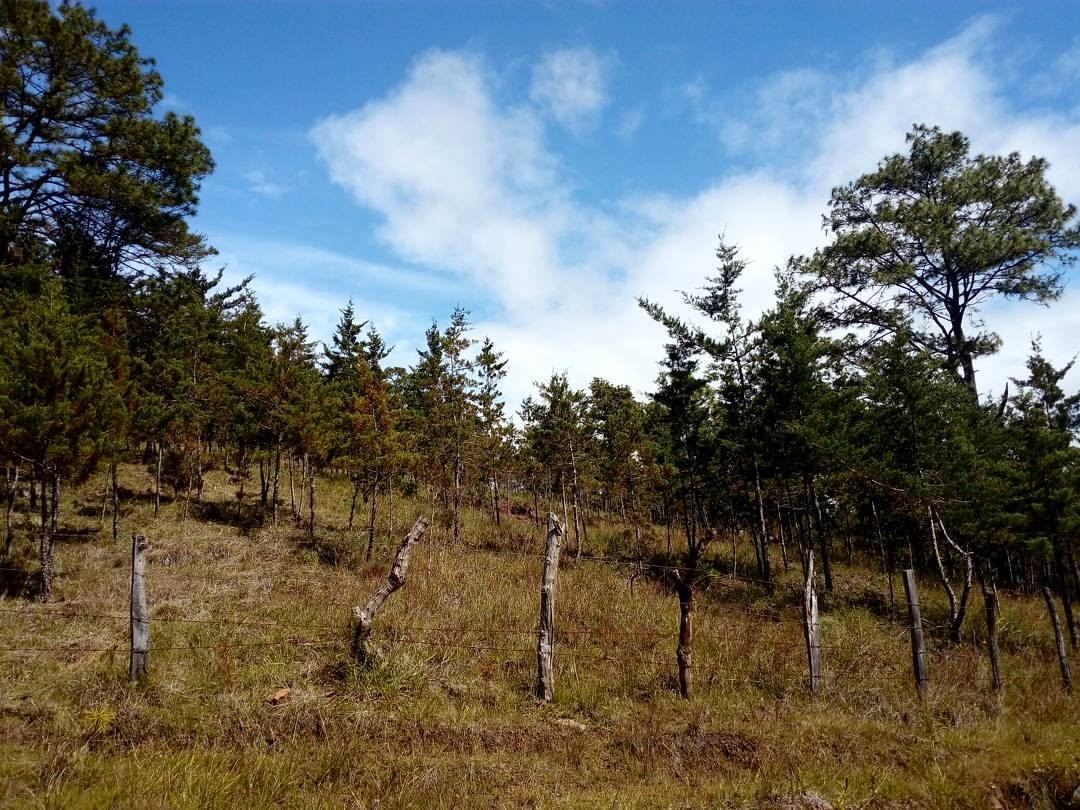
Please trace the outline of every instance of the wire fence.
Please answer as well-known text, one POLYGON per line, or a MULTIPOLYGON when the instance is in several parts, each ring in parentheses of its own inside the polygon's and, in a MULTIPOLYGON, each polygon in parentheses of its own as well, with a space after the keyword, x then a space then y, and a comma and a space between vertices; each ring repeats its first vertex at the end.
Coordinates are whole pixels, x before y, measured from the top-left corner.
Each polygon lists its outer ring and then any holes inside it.
MULTIPOLYGON (((674 632, 645 627, 627 628, 587 624, 572 619, 556 625, 556 657, 570 666, 587 662, 604 662, 625 668, 627 664, 675 669, 674 648, 680 636, 674 632), (672 644, 672 654, 657 655, 652 651, 661 643, 672 644), (624 642, 632 648, 595 650, 613 642, 624 642)), ((171 615, 172 605, 150 619, 153 624, 252 628, 289 633, 287 638, 237 641, 227 636, 208 642, 153 645, 154 655, 209 650, 225 654, 235 650, 258 648, 291 648, 317 651, 347 647, 352 630, 344 623, 265 619, 171 615)), ((526 657, 537 656, 537 645, 524 643, 524 639, 537 639, 538 625, 498 628, 448 624, 444 625, 409 625, 405 631, 386 625, 379 635, 382 645, 409 645, 422 649, 526 657)), ((763 588, 772 594, 789 589, 801 604, 802 584, 782 583, 709 566, 693 567, 600 554, 577 555, 567 551, 562 558, 563 567, 571 569, 577 564, 604 565, 621 570, 631 581, 651 575, 660 579, 672 574, 691 577, 704 590, 716 587, 763 588)), ((130 622, 132 615, 69 604, 61 607, 31 606, 20 608, 0 607, 0 614, 50 621, 91 621, 130 622)), ((40 644, 0 646, 0 653, 58 657, 89 654, 118 654, 125 651, 126 639, 106 647, 99 644, 40 644)), ((804 617, 781 614, 780 608, 758 609, 743 605, 740 612, 757 621, 791 628, 792 654, 802 655, 804 617)), ((461 545, 432 547, 438 555, 460 551, 543 563, 543 553, 483 546, 461 545)), ((293 571, 279 571, 286 579, 277 582, 261 574, 270 587, 302 587, 335 585, 332 577, 305 577, 293 571)), ((352 608, 353 602, 331 598, 318 600, 322 606, 352 608)), ((709 672, 709 681, 747 682, 747 677, 725 677, 709 672)), ((923 622, 923 628, 934 630, 947 627, 923 622)), ((897 636, 906 635, 910 628, 899 626, 897 636)), ((0 570, 20 570, 14 566, 0 566, 0 570)), ((824 642, 821 647, 829 650, 833 645, 824 642)))

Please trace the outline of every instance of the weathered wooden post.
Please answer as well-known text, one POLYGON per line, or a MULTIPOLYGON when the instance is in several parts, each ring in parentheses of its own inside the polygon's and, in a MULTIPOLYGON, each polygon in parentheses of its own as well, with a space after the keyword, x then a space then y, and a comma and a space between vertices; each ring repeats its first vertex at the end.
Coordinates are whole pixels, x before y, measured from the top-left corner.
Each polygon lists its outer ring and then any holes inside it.
POLYGON ((147 553, 150 546, 147 537, 137 534, 132 536, 132 564, 130 601, 131 641, 129 678, 133 682, 143 679, 148 672, 148 658, 150 642, 150 633, 149 614, 145 584, 145 572, 147 553))
POLYGON ((1063 687, 1066 693, 1071 693, 1072 687, 1070 666, 1066 650, 1064 638, 1057 609, 1052 592, 1048 586, 1044 586, 1042 592, 1049 614, 1055 638, 1057 652, 1063 687))
POLYGON ((917 588, 913 569, 905 569, 903 573, 904 585, 909 608, 911 642, 912 648, 913 669, 917 688, 920 699, 926 698, 929 683, 927 665, 927 660, 917 588))
POLYGON ((540 604, 540 616, 537 646, 537 655, 538 669, 536 691, 537 698, 546 702, 550 701, 554 698, 553 675, 554 624, 555 616, 555 601, 561 544, 561 540, 566 531, 553 512, 548 513, 548 525, 540 604))
POLYGON ((807 570, 804 588, 804 630, 808 659, 810 692, 817 693, 821 683, 821 646, 818 601, 816 590, 813 550, 808 550, 807 557, 807 570))
POLYGON ((999 694, 1004 690, 1004 685, 1001 668, 997 621, 1000 607, 998 594, 992 571, 987 564, 981 580, 981 585, 986 616, 987 634, 987 650, 991 666, 992 682, 993 690, 999 694))
POLYGON ((420 516, 402 542, 396 553, 387 579, 371 597, 363 608, 353 607, 352 611, 355 621, 352 648, 353 657, 358 664, 365 665, 369 662, 369 654, 366 648, 366 640, 370 636, 373 619, 383 602, 395 591, 404 585, 412 548, 428 528, 429 522, 428 517, 420 516))

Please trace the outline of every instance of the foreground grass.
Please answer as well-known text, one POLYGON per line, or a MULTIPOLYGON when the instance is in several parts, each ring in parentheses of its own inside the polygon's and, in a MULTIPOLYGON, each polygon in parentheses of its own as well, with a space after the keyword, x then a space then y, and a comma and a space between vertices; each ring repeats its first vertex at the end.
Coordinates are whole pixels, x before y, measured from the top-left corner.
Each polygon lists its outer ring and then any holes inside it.
MULTIPOLYGON (((674 688, 675 599, 661 583, 609 564, 565 561, 559 584, 556 702, 542 707, 531 696, 542 537, 529 522, 512 519, 498 531, 480 514, 469 514, 465 535, 470 549, 449 549, 436 529, 415 554, 406 587, 389 599, 374 631, 384 661, 367 672, 348 665, 349 613, 384 577, 392 545, 421 505, 398 499, 393 538, 383 516, 375 561, 363 561, 366 532, 346 533, 347 487, 327 482, 319 496, 323 515, 314 545, 299 528, 237 530, 227 508, 188 511, 168 503, 157 520, 144 501, 125 516, 124 533, 145 532, 153 544, 148 572, 153 641, 150 679, 137 687, 126 682, 129 545, 100 533, 60 545, 56 603, 41 607, 13 590, 0 599, 4 644, 0 657, 0 805, 22 807, 329 807, 470 806, 607 807, 800 806, 798 797, 815 792, 839 807, 1062 807, 1080 780, 1080 703, 1061 693, 1042 604, 1006 595, 1001 633, 1008 690, 1000 701, 991 695, 974 609, 964 645, 933 641, 931 698, 920 706, 911 685, 908 640, 902 623, 884 615, 882 578, 863 569, 838 566, 838 592, 826 601, 823 622, 827 683, 823 695, 808 695, 793 570, 773 598, 743 580, 715 580, 699 599, 695 701, 680 701, 674 688)), ((94 494, 89 486, 64 510, 71 529, 97 528, 94 494)), ((595 527, 590 542, 601 551, 625 541, 619 527, 595 527)), ((930 581, 924 584, 928 622, 939 623, 944 608, 930 581)), ((205 496, 213 503, 229 502, 224 477, 214 477, 205 496)), ((143 472, 130 467, 121 483, 133 492, 145 491, 143 472)), ((25 540, 16 559, 32 571, 25 540)))

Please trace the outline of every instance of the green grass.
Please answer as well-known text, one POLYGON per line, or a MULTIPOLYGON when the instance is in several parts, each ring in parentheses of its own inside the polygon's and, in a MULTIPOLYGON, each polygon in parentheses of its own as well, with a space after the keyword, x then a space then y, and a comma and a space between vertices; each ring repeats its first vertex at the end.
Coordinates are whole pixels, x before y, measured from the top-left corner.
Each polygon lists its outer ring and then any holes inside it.
MULTIPOLYGON (((18 807, 402 807, 779 807, 782 797, 815 791, 838 807, 1054 807, 1080 783, 1080 703, 1062 693, 1042 602, 1003 593, 1002 643, 1007 690, 1001 701, 990 695, 977 601, 958 647, 931 633, 931 695, 921 706, 911 684, 909 642, 902 623, 880 615, 886 582, 872 570, 836 564, 837 592, 824 600, 825 689, 808 695, 794 565, 774 597, 741 580, 716 580, 697 598, 696 697, 687 704, 675 690, 676 599, 661 583, 609 564, 564 560, 557 602, 556 701, 545 707, 532 698, 542 536, 528 520, 506 518, 498 531, 481 511, 466 513, 463 536, 470 549, 450 549, 437 526, 415 553, 406 586, 387 601, 373 631, 383 661, 366 672, 349 665, 350 606, 364 601, 384 576, 392 550, 422 505, 397 497, 392 538, 382 506, 376 560, 365 563, 366 531, 345 532, 349 492, 345 482, 320 483, 320 523, 315 547, 298 526, 240 531, 228 523, 182 517, 182 504, 167 503, 157 520, 143 499, 124 518, 123 537, 142 531, 152 542, 147 578, 153 621, 150 678, 142 685, 127 684, 127 625, 125 619, 58 619, 45 611, 124 615, 127 609, 129 542, 113 543, 108 532, 57 548, 56 602, 44 607, 14 593, 0 598, 3 647, 50 646, 51 652, 0 652, 0 805, 18 807), (268 699, 283 686, 292 691, 278 706, 268 699)), ((97 528, 93 485, 64 504, 66 528, 97 528)), ((589 547, 601 553, 624 553, 635 541, 623 526, 592 526, 589 547)), ((921 583, 928 625, 940 624, 946 609, 940 590, 927 579, 921 583)), ((234 495, 218 473, 208 482, 206 500, 224 504, 234 495)), ((146 474, 134 466, 123 470, 122 487, 145 493, 146 474)), ((17 563, 33 572, 32 547, 20 536, 17 563)), ((751 571, 751 549, 740 547, 740 571, 751 571)), ((730 545, 720 544, 720 564, 730 569, 730 545)))

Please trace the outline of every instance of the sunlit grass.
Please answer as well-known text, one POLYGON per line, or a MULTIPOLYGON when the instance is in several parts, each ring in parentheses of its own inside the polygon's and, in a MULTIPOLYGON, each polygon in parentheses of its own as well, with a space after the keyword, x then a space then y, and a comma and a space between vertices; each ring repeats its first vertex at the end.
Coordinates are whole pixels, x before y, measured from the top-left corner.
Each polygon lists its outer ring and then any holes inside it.
MULTIPOLYGON (((688 704, 677 697, 674 654, 678 606, 663 582, 624 566, 574 559, 568 542, 557 598, 556 700, 545 707, 532 698, 542 533, 529 519, 505 516, 497 529, 483 510, 465 511, 462 549, 438 525, 417 549, 405 587, 390 598, 376 620, 373 640, 382 660, 366 671, 349 664, 350 606, 363 601, 384 576, 394 546, 429 501, 394 497, 393 534, 381 502, 375 560, 364 560, 367 536, 363 519, 346 532, 350 491, 345 481, 321 481, 315 545, 283 509, 280 528, 242 531, 169 501, 155 520, 149 500, 133 501, 115 545, 108 526, 91 540, 60 544, 55 602, 44 607, 15 594, 0 598, 4 647, 49 646, 52 652, 0 652, 0 805, 37 807, 290 807, 507 806, 624 807, 752 805, 815 790, 838 806, 876 806, 898 799, 920 806, 1052 806, 1080 782, 1080 708, 1061 692, 1042 602, 1003 594, 1002 644, 1007 690, 1001 700, 991 695, 977 600, 959 647, 931 632, 931 695, 924 706, 914 696, 903 610, 895 622, 882 613, 886 581, 878 571, 836 564, 837 593, 824 599, 825 686, 817 697, 807 693, 794 559, 774 598, 740 579, 715 578, 697 597, 696 698, 688 704), (150 678, 140 686, 127 684, 127 622, 122 618, 56 618, 47 611, 123 616, 127 609, 129 535, 138 530, 151 539, 148 587, 153 618, 150 678), (269 699, 282 687, 290 694, 276 705, 269 699)), ((632 555, 634 538, 624 526, 592 525, 586 554, 632 555)), ((97 527, 99 495, 90 484, 65 505, 64 524, 73 529, 97 527)), ((940 623, 946 607, 937 587, 922 582, 927 622, 940 623)), ((223 474, 211 475, 204 497, 220 504, 234 495, 223 474)), ((144 471, 125 467, 120 485, 133 492, 147 491, 144 471)), ((20 538, 16 563, 33 571, 33 549, 20 538)), ((731 571, 730 544, 715 547, 718 569, 731 571)), ((739 571, 751 573, 751 549, 740 547, 739 571)), ((667 539, 658 529, 647 536, 661 550, 667 539)))

